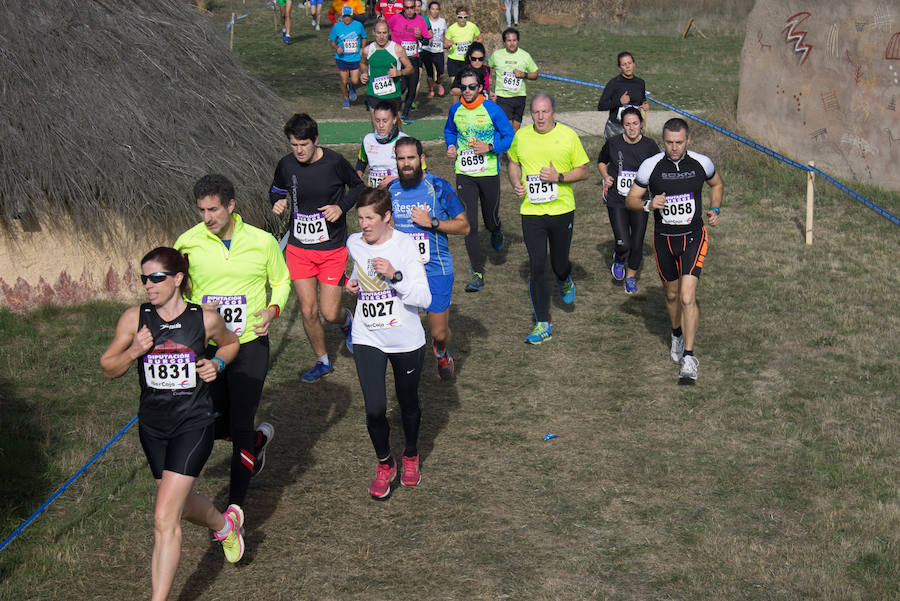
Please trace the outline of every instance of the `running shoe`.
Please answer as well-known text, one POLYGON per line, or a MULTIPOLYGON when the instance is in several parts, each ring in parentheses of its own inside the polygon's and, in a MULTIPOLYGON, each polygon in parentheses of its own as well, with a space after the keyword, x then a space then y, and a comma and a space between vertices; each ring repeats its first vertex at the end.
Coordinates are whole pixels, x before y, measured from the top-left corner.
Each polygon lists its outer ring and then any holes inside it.
POLYGON ((449 351, 445 352, 444 356, 439 356, 436 348, 433 343, 433 351, 437 360, 437 367, 439 378, 445 381, 450 379, 454 373, 455 363, 452 357, 449 353, 449 351))
POLYGON ((268 445, 274 438, 274 428, 269 422, 262 422, 256 429, 258 438, 261 435, 265 439, 260 447, 254 449, 254 467, 252 472, 252 476, 256 476, 263 471, 265 463, 266 449, 268 445))
POLYGON ((551 326, 550 322, 537 322, 532 331, 525 339, 525 342, 531 344, 536 345, 551 339, 551 326))
POLYGON ((333 371, 332 363, 326 364, 318 360, 315 365, 301 376, 301 380, 306 383, 313 383, 325 376, 330 375, 333 371))
POLYGON ((411 102, 410 109, 411 111, 415 111, 418 110, 418 107, 416 103, 414 101, 412 104, 411 102))
POLYGON ((241 531, 243 524, 243 513, 241 509, 238 505, 230 505, 223 515, 225 519, 231 526, 229 533, 223 538, 219 538, 218 534, 214 535, 217 541, 221 542, 226 559, 230 563, 235 563, 242 558, 244 551, 244 543, 241 531))
POLYGON ((421 480, 421 473, 419 467, 419 455, 412 457, 403 456, 402 461, 401 484, 404 486, 415 486, 419 484, 421 480))
POLYGON ((565 281, 559 281, 560 291, 562 299, 565 304, 573 304, 575 297, 575 285, 570 275, 565 281))
POLYGON ((439 84, 437 88, 437 94, 440 96, 444 96, 445 94, 445 90, 443 86, 439 84))
POLYGON ((625 290, 625 293, 631 295, 636 293, 638 289, 636 283, 635 277, 626 277, 624 286, 625 290))
POLYGON ((673 363, 680 364, 683 356, 685 345, 683 336, 676 336, 672 335, 671 340, 670 357, 673 363))
POLYGON ((409 117, 408 115, 404 114, 402 115, 401 116, 401 120, 404 124, 408 125, 412 123, 412 121, 409 117))
POLYGON ((504 247, 505 237, 502 231, 498 229, 497 231, 491 233, 490 238, 493 249, 498 252, 504 247))
POLYGON ((465 292, 477 292, 483 289, 484 285, 484 278, 482 273, 472 271, 472 280, 465 286, 465 292))
POLYGON ((344 99, 342 103, 342 108, 345 109, 349 109, 351 105, 350 104, 350 100, 348 99, 344 99))
POLYGON ((351 354, 353 353, 352 334, 353 321, 349 309, 344 309, 350 317, 350 324, 347 326, 342 326, 341 329, 343 334, 345 338, 345 342, 347 349, 351 354))
POLYGON ((396 468, 396 464, 389 466, 385 464, 379 463, 376 467, 376 475, 370 486, 369 492, 372 497, 382 499, 389 496, 391 489, 391 484, 394 480, 397 472, 396 468))
POLYGON ((321 24, 317 23, 315 25, 315 31, 320 31, 320 25, 321 24))
POLYGON ((681 368, 679 376, 679 379, 696 381, 698 376, 698 371, 699 359, 692 355, 684 355, 681 362, 681 368))
POLYGON ((349 89, 349 100, 352 101, 356 101, 358 97, 357 92, 354 86, 350 84, 349 89))
POLYGON ((311 19, 311 24, 314 28, 317 24, 315 18, 311 19))
POLYGON ((620 261, 616 259, 616 254, 614 251, 613 256, 613 262, 611 267, 611 271, 612 275, 616 280, 620 281, 625 278, 625 265, 624 261, 620 261))
POLYGON ((282 35, 282 39, 285 44, 290 44, 291 42, 291 38, 289 34, 285 33, 282 35))

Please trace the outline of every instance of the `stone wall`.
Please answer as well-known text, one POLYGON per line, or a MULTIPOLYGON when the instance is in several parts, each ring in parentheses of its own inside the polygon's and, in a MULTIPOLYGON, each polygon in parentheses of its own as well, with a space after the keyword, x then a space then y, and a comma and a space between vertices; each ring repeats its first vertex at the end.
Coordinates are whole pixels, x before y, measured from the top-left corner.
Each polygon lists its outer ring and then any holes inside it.
POLYGON ((900 7, 897 3, 873 0, 839 1, 758 0, 749 16, 741 58, 738 123, 750 137, 802 163, 813 160, 823 171, 892 190, 900 190, 900 62, 900 7))

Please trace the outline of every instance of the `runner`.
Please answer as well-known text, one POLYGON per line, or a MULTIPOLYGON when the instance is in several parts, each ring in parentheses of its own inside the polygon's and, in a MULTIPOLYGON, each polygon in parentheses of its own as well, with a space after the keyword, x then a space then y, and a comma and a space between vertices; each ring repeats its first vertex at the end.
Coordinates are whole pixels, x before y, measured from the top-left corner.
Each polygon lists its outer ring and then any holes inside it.
MULTIPOLYGON (((316 122, 306 114, 294 114, 285 125, 284 130, 292 151, 280 160, 276 169, 270 194, 274 214, 279 215, 289 208, 291 217, 291 232, 286 251, 287 266, 300 302, 304 329, 317 359, 315 365, 300 377, 303 382, 312 383, 332 372, 332 365, 326 350, 324 329, 319 317, 319 310, 327 321, 341 326, 344 336, 349 342, 352 326, 351 313, 340 306, 341 285, 346 265, 346 211, 351 208, 364 185, 350 164, 339 153, 318 145, 318 130, 316 122)), ((352 352, 352 342, 347 348, 352 352)))
POLYGON ((611 273, 616 280, 625 280, 624 287, 626 294, 637 293, 636 275, 642 261, 644 239, 648 214, 642 211, 626 210, 625 201, 638 168, 644 160, 658 153, 659 148, 655 141, 642 135, 641 131, 643 120, 640 110, 634 107, 628 107, 621 113, 625 133, 606 140, 598 158, 598 166, 603 182, 603 192, 616 245, 613 255, 611 273))
POLYGON ((507 27, 514 25, 515 27, 519 27, 519 0, 504 0, 506 21, 507 27), (511 18, 511 11, 512 13, 512 21, 511 18))
POLYGON ((278 5, 280 8, 280 15, 282 23, 282 39, 285 44, 291 44, 291 20, 292 0, 276 0, 278 5))
POLYGON ((389 39, 389 27, 385 21, 377 21, 373 28, 375 40, 369 44, 361 55, 360 70, 360 78, 362 83, 367 85, 367 93, 366 106, 370 110, 381 100, 391 100, 399 105, 401 94, 400 77, 412 74, 413 67, 401 46, 389 39))
POLYGON ((182 255, 172 248, 160 247, 149 252, 141 261, 141 280, 150 302, 127 309, 119 318, 113 339, 99 361, 106 379, 114 379, 126 374, 133 362, 137 364, 141 393, 139 411, 139 437, 157 486, 154 514, 154 544, 151 562, 152 597, 154 601, 166 599, 173 583, 181 552, 181 518, 215 531, 215 539, 222 542, 227 562, 236 563, 243 555, 244 543, 241 533, 243 513, 239 506, 230 504, 222 515, 208 499, 193 492, 193 485, 213 448, 213 408, 207 384, 213 381, 238 352, 238 339, 215 312, 187 302, 181 297, 188 289, 188 263, 182 255), (210 359, 202 358, 209 339, 218 345, 218 354, 210 359))
POLYGON ((408 135, 399 130, 399 113, 394 103, 387 101, 380 101, 373 110, 373 122, 376 130, 367 134, 363 139, 359 152, 356 165, 357 174, 363 180, 365 169, 369 168, 368 187, 385 187, 397 177, 397 166, 395 157, 394 146, 398 138, 408 135))
POLYGON ((706 212, 710 227, 719 224, 724 185, 710 158, 705 155, 688 150, 691 140, 688 124, 680 118, 672 118, 663 125, 663 139, 665 150, 645 160, 641 165, 626 199, 627 208, 654 212, 654 248, 658 270, 663 281, 666 307, 672 327, 670 357, 675 364, 681 363, 680 380, 688 382, 696 381, 699 361, 694 354, 694 344, 699 322, 699 311, 696 301, 696 289, 707 252, 708 238, 702 215, 702 192, 704 182, 710 186, 710 207, 706 212), (648 189, 651 197, 644 201, 648 189))
POLYGON ((445 92, 441 82, 444 71, 444 34, 447 28, 446 20, 440 14, 440 3, 434 0, 428 4, 428 14, 426 19, 432 34, 428 45, 423 43, 421 57, 427 80, 429 90, 426 97, 432 99, 436 92, 438 96, 443 96, 445 92))
POLYGON ((309 6, 310 7, 311 23, 315 30, 318 31, 320 30, 320 21, 323 3, 324 0, 308 0, 309 6))
POLYGON ((624 108, 631 106, 636 106, 646 113, 649 107, 646 97, 644 80, 634 76, 634 58, 630 52, 620 52, 617 57, 617 64, 621 74, 608 81, 597 106, 598 111, 608 110, 609 114, 604 133, 606 140, 623 133, 621 114, 624 108))
POLYGON ((508 171, 509 180, 518 197, 522 198, 521 208, 523 237, 529 257, 530 278, 529 291, 536 320, 533 330, 525 339, 527 343, 538 344, 551 338, 550 303, 546 275, 548 244, 550 264, 559 285, 563 303, 570 304, 574 303, 575 289, 571 276, 569 253, 573 231, 575 202, 571 184, 589 178, 589 160, 577 135, 571 128, 555 121, 555 100, 548 94, 542 92, 532 97, 530 109, 533 125, 522 128, 517 132, 508 153, 509 160, 508 171))
MULTIPOLYGON (((466 52, 464 69, 469 69, 476 73, 483 87, 483 94, 487 99, 491 86, 490 70, 487 65, 486 49, 482 43, 478 42, 472 42, 466 52)), ((459 75, 460 71, 452 78, 450 93, 451 97, 454 102, 458 102, 462 92, 462 88, 459 75)))
POLYGON ((448 157, 455 160, 456 189, 465 207, 469 231, 464 239, 473 277, 464 289, 468 292, 478 292, 484 287, 484 268, 478 235, 478 203, 480 197, 482 218, 490 234, 492 247, 498 252, 503 248, 504 240, 499 213, 500 195, 499 155, 508 150, 515 133, 508 119, 498 105, 484 98, 482 85, 474 71, 468 69, 459 73, 462 89, 461 101, 451 106, 444 130, 444 136, 448 157))
POLYGON ((401 120, 406 124, 410 123, 409 113, 415 101, 421 63, 419 56, 419 41, 430 39, 431 33, 425 20, 421 15, 417 14, 415 0, 403 0, 403 10, 400 14, 394 15, 387 20, 390 31, 392 41, 401 45, 412 66, 412 71, 403 77, 402 84, 406 91, 406 98, 402 108, 401 120))
POLYGON ((449 250, 447 234, 467 234, 469 230, 464 207, 447 181, 423 170, 425 155, 420 141, 412 137, 402 137, 395 143, 395 150, 399 177, 387 187, 391 194, 393 218, 397 229, 411 235, 417 243, 420 259, 424 264, 432 299, 426 310, 440 380, 449 380, 453 375, 455 363, 448 349, 451 336, 449 325, 449 309, 451 302, 454 276, 452 259, 449 250))
POLYGON ((364 25, 366 18, 366 8, 362 0, 332 0, 327 15, 333 26, 341 20, 344 13, 344 9, 349 7, 351 10, 352 19, 364 25))
POLYGON ((341 21, 334 25, 329 35, 329 42, 335 51, 335 62, 340 75, 340 85, 343 98, 342 108, 350 108, 350 102, 357 100, 356 86, 360 85, 360 49, 365 45, 366 33, 363 24, 353 19, 353 9, 349 6, 343 6, 341 21))
POLYGON ((403 4, 402 0, 379 0, 375 8, 378 18, 386 20, 393 16, 403 11, 403 4))
POLYGON ((484 42, 479 28, 475 24, 468 21, 469 16, 468 11, 463 5, 456 8, 456 22, 450 25, 445 32, 444 48, 448 50, 447 73, 451 81, 464 68, 466 55, 470 45, 473 41, 484 42))
MULTIPOLYGON (((194 194, 202 222, 185 232, 175 241, 174 248, 190 260, 191 302, 217 309, 230 331, 238 335, 241 343, 239 353, 226 372, 209 386, 217 416, 216 439, 232 439, 229 504, 243 505, 251 476, 260 473, 265 463, 265 448, 274 436, 274 427, 266 421, 255 429, 255 419, 269 365, 269 328, 284 306, 290 293, 289 275, 278 243, 271 234, 245 223, 235 211, 235 192, 232 183, 224 176, 213 174, 202 177, 194 186, 194 194), (271 287, 271 299, 267 301, 266 287, 271 287)), ((206 350, 208 358, 216 353, 217 347, 211 344, 206 350)))
POLYGON ((539 74, 538 68, 530 54, 519 48, 519 31, 513 28, 508 28, 503 33, 504 48, 494 51, 489 60, 488 64, 493 70, 494 91, 489 97, 501 107, 512 124, 513 129, 517 131, 521 125, 526 101, 526 88, 525 79, 536 80, 539 74))
POLYGON ((425 338, 417 308, 429 306, 432 300, 424 270, 420 261, 416 240, 391 228, 391 196, 386 190, 368 188, 360 194, 357 211, 361 232, 350 235, 347 245, 353 264, 352 274, 344 288, 357 298, 355 320, 358 325, 353 331, 354 357, 365 404, 367 428, 377 456, 376 476, 368 490, 374 498, 388 498, 397 470, 391 451, 389 423, 385 413, 387 408, 385 372, 389 360, 392 366, 405 440, 401 484, 415 487, 421 480, 417 443, 421 414, 418 389, 424 358, 425 338))

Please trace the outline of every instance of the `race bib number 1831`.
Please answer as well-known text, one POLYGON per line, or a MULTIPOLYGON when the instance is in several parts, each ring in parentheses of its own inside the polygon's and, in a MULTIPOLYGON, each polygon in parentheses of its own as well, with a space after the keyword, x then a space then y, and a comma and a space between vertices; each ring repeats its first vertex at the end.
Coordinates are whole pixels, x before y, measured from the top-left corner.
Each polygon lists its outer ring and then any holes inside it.
POLYGON ((182 353, 161 353, 144 355, 142 362, 146 384, 151 388, 165 390, 175 390, 193 388, 196 384, 196 371, 195 356, 193 352, 184 352, 182 353))

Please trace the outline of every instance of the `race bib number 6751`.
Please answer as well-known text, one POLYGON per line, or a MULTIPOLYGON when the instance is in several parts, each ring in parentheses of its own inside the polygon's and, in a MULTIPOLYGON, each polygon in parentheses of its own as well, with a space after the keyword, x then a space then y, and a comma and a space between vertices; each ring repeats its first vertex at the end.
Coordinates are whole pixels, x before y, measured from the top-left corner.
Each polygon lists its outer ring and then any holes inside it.
POLYGON ((558 193, 557 182, 545 182, 540 180, 540 175, 535 174, 533 175, 526 175, 526 187, 528 199, 531 203, 543 203, 550 202, 557 199, 558 193))

